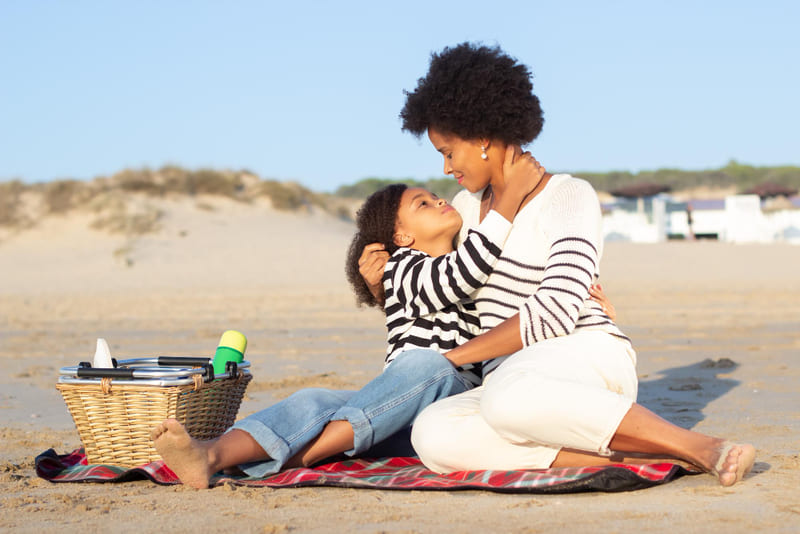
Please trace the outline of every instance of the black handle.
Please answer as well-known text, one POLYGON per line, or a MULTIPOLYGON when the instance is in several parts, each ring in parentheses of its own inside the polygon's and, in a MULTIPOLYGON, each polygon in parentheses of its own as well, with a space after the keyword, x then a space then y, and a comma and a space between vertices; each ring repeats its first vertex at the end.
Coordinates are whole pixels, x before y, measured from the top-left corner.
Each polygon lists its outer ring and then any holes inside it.
POLYGON ((195 357, 163 356, 159 356, 157 361, 159 366, 204 366, 210 363, 211 358, 195 357))
POLYGON ((77 376, 83 378, 102 378, 106 377, 115 378, 124 378, 133 379, 134 369, 120 368, 77 368, 77 376))

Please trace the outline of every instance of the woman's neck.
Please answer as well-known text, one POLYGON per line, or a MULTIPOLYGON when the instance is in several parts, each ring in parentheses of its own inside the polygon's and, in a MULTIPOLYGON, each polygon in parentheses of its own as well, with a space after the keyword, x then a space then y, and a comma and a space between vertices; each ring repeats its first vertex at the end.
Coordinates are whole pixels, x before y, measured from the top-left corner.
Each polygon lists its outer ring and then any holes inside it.
MULTIPOLYGON (((506 188, 506 183, 504 178, 501 173, 498 178, 491 178, 489 184, 485 190, 482 199, 480 218, 481 222, 485 216, 497 203, 502 197, 506 188)), ((550 173, 546 173, 534 189, 527 195, 518 208, 517 212, 542 191, 553 175, 550 173)))
POLYGON ((501 198, 506 189, 506 185, 504 177, 502 175, 498 178, 491 178, 488 188, 490 195, 494 198, 495 202, 501 198))

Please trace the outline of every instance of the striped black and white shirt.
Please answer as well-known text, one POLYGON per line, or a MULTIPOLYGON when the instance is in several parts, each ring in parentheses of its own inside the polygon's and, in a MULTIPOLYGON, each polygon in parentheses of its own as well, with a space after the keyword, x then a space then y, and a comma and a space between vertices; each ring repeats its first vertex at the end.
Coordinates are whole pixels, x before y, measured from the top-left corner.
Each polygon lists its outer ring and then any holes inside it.
MULTIPOLYGON (((501 256, 487 281, 473 296, 483 332, 520 312, 520 336, 525 347, 540 341, 565 335, 582 330, 600 330, 629 342, 627 338, 589 295, 589 287, 599 276, 599 262, 602 252, 602 218, 597 195, 589 183, 565 174, 552 176, 544 189, 519 211, 508 236, 501 256)), ((464 218, 464 227, 477 226, 479 217, 481 192, 473 194, 465 191, 457 195, 452 204, 464 218)), ((505 357, 482 363, 484 376, 500 364, 505 357)))
MULTIPOLYGON (((482 330, 473 300, 473 293, 486 282, 500 255, 503 246, 512 224, 495 211, 490 211, 478 227, 467 232, 461 245, 453 252, 435 258, 421 251, 409 248, 400 248, 388 260, 384 273, 385 306, 388 341, 386 365, 390 364, 399 353, 414 348, 428 348, 444 353, 474 337, 482 330)), ((471 364, 460 369, 464 378, 475 386, 482 381, 481 364, 471 364)))

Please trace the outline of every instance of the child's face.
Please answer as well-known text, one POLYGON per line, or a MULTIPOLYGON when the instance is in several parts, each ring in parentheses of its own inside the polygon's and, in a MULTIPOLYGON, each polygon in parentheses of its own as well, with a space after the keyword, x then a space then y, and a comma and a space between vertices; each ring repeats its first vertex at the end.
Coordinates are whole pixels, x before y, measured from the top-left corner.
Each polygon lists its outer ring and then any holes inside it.
POLYGON ((463 139, 455 135, 442 132, 434 128, 429 128, 428 133, 429 139, 438 152, 444 156, 444 173, 453 176, 461 186, 473 193, 481 190, 489 184, 493 168, 489 161, 482 159, 481 155, 483 152, 480 141, 463 139))
POLYGON ((452 242, 462 225, 462 219, 459 213, 443 199, 422 188, 409 188, 403 193, 398 211, 395 229, 395 240, 396 244, 421 250, 435 256, 449 252, 452 248, 452 242))

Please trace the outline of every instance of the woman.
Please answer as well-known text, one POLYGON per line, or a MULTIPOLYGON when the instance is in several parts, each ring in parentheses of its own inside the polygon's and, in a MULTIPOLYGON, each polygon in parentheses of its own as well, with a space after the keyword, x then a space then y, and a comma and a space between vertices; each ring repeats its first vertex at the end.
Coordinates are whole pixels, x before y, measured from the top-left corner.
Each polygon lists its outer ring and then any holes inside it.
MULTIPOLYGON (((721 485, 730 486, 743 478, 754 462, 755 448, 692 432, 671 424, 635 402, 637 390, 636 357, 629 340, 589 296, 591 283, 597 278, 602 247, 601 216, 597 198, 589 183, 566 175, 547 175, 521 206, 494 272, 474 297, 485 333, 446 353, 446 358, 456 366, 497 358, 484 366, 484 386, 438 401, 424 410, 414 423, 412 442, 423 463, 435 471, 530 468, 598 465, 621 461, 662 461, 666 458, 679 458, 717 476, 721 485)), ((529 144, 540 132, 543 122, 538 99, 532 92, 529 70, 498 49, 465 43, 433 55, 428 73, 408 95, 401 117, 404 129, 420 137, 424 132, 445 160, 444 172, 454 176, 465 189, 453 202, 464 218, 464 229, 475 226, 504 195, 503 156, 507 146, 529 144)), ((382 262, 373 250, 366 250, 364 273, 382 262)))

